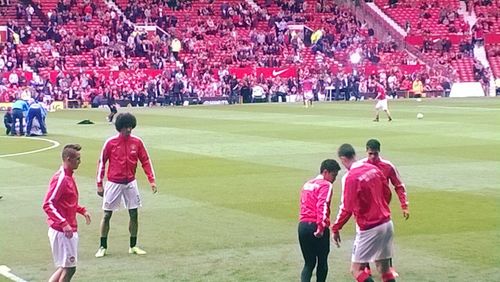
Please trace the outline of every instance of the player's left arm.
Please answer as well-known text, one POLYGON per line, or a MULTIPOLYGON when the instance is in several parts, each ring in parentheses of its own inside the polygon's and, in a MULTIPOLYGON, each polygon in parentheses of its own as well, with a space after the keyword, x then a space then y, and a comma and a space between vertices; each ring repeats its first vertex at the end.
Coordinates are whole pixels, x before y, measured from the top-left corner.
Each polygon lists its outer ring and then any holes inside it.
POLYGON ((318 238, 322 237, 325 229, 330 227, 328 226, 329 217, 330 203, 332 196, 332 185, 329 183, 322 183, 318 189, 317 193, 318 200, 316 205, 317 211, 317 220, 316 218, 317 227, 316 232, 315 230, 314 235, 318 238))
POLYGON ((138 156, 141 163, 143 169, 147 177, 152 189, 153 193, 157 192, 154 169, 150 158, 146 148, 142 140, 140 142, 138 156))
POLYGON ((407 219, 409 218, 409 204, 405 185, 402 181, 399 173, 393 165, 391 171, 389 178, 389 179, 395 190, 399 200, 401 208, 403 212, 403 216, 407 219))
POLYGON ((86 224, 89 225, 91 223, 91 219, 90 215, 84 206, 80 206, 78 203, 77 209, 77 213, 78 213, 84 216, 86 220, 86 224))

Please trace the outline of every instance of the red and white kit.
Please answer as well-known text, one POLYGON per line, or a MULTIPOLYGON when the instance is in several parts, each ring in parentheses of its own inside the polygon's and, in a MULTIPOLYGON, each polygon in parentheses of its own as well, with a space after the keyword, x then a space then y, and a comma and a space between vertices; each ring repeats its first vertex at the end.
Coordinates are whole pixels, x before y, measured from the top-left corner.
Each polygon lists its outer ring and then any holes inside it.
MULTIPOLYGON (((409 204, 406 190, 405 185, 402 181, 399 173, 394 165, 389 161, 379 157, 377 160, 371 161, 367 158, 365 158, 360 161, 369 163, 374 165, 378 167, 382 172, 388 181, 393 185, 400 202, 401 208, 403 209, 407 209, 409 204)), ((389 194, 388 202, 389 204, 391 200, 392 194, 389 194)))
POLYGON ((123 199, 126 209, 134 209, 140 207, 141 203, 135 175, 138 162, 140 161, 143 169, 150 183, 154 183, 155 179, 154 170, 148 153, 143 142, 139 137, 132 135, 127 137, 117 134, 106 141, 103 147, 99 161, 98 166, 97 185, 102 188, 106 165, 109 161, 107 172, 107 181, 104 188, 103 205, 103 210, 118 210, 123 199))
POLYGON ((301 193, 301 201, 300 208, 301 206, 299 221, 302 222, 309 222, 316 223, 318 232, 322 233, 324 229, 330 227, 330 203, 332 196, 332 184, 324 179, 322 175, 318 175, 317 177, 305 183, 302 188, 301 193))
POLYGON ((390 211, 387 200, 390 194, 390 191, 385 177, 381 171, 375 166, 371 164, 359 161, 354 163, 342 179, 342 190, 341 203, 336 220, 332 227, 332 232, 339 232, 353 214, 357 224, 355 243, 353 247, 352 261, 359 263, 371 262, 392 257, 393 249, 392 242, 393 230, 390 211))
POLYGON ((47 215, 47 223, 49 226, 48 234, 53 254, 54 264, 58 267, 72 267, 76 266, 77 260, 77 253, 78 239, 76 213, 84 215, 86 213, 86 209, 78 204, 78 198, 79 196, 76 184, 73 177, 73 171, 64 169, 62 166, 50 180, 49 187, 43 203, 43 209, 47 215), (69 225, 73 231, 73 238, 66 238, 63 232, 63 227, 69 225))
POLYGON ((385 88, 382 86, 377 84, 376 90, 377 92, 377 99, 378 99, 375 109, 380 110, 384 110, 385 112, 388 108, 386 92, 385 88))

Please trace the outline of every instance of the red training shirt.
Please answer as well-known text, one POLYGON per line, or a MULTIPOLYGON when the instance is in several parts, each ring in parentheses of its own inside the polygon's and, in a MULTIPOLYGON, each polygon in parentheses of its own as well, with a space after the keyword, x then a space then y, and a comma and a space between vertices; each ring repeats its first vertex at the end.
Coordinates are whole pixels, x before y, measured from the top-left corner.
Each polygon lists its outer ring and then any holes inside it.
POLYGON ((333 192, 331 183, 324 179, 322 175, 318 175, 317 177, 306 182, 303 186, 301 191, 300 210, 300 216, 299 218, 300 222, 312 222, 317 224, 317 231, 322 232, 326 228, 330 228, 330 204, 333 192))
POLYGON ((110 138, 104 143, 98 163, 97 180, 97 186, 102 187, 106 164, 109 160, 107 175, 108 180, 116 183, 125 184, 134 181, 138 161, 140 161, 143 169, 150 183, 154 183, 155 179, 154 170, 147 151, 142 141, 139 137, 132 135, 125 137, 119 134, 110 138))
POLYGON ((356 222, 360 230, 367 230, 389 221, 391 219, 389 207, 387 201, 387 195, 390 191, 385 177, 381 171, 375 166, 371 164, 358 161, 354 163, 342 179, 342 190, 341 203, 336 220, 332 228, 332 232, 338 232, 353 214, 355 216, 356 222))
MULTIPOLYGON (((400 202, 401 209, 407 209, 409 204, 406 190, 405 185, 402 181, 400 177, 399 173, 394 165, 389 161, 379 157, 377 160, 371 161, 367 158, 365 158, 360 161, 369 163, 374 165, 378 167, 384 175, 388 181, 393 185, 400 202)), ((388 204, 391 200, 392 194, 389 194, 388 204)))
POLYGON ((78 202, 79 195, 76 183, 74 180, 72 170, 65 170, 62 166, 53 176, 50 181, 48 190, 43 203, 43 209, 47 215, 47 224, 52 228, 63 233, 63 227, 69 224, 75 233, 77 230, 77 225, 76 214, 78 213, 84 215, 86 211, 85 207, 79 205, 78 202))

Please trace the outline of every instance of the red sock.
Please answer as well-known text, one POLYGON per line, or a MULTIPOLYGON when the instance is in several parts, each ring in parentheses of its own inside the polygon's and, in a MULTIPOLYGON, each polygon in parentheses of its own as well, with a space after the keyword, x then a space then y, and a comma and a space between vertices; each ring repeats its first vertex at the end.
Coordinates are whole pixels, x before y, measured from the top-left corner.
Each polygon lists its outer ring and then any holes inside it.
POLYGON ((382 275, 382 279, 384 282, 388 282, 395 281, 395 277, 392 271, 388 271, 390 272, 387 272, 383 274, 382 275))
MULTIPOLYGON (((367 273, 363 271, 363 272, 360 273, 356 278, 357 282, 364 282, 368 279, 371 279, 371 276, 367 273)), ((372 280, 367 280, 370 281, 374 281, 372 280)))

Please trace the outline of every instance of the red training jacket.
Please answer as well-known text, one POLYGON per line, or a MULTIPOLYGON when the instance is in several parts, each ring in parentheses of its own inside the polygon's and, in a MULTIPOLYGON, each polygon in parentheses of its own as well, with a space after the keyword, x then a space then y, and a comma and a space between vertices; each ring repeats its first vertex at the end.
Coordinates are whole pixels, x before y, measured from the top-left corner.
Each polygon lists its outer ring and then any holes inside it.
POLYGON ((97 180, 97 186, 102 187, 106 163, 109 161, 107 176, 108 181, 125 184, 135 180, 135 175, 138 161, 140 160, 143 169, 150 183, 154 183, 155 179, 154 170, 147 151, 142 141, 139 137, 132 135, 125 137, 119 134, 110 138, 104 143, 98 163, 97 180))
POLYGON ((313 222, 317 224, 317 231, 322 233, 325 228, 330 228, 330 204, 333 192, 331 183, 325 180, 322 175, 319 175, 315 178, 310 180, 304 184, 301 191, 300 213, 299 222, 313 222))
POLYGON ((84 215, 86 211, 85 207, 79 205, 78 202, 79 195, 76 183, 73 177, 73 171, 64 169, 62 166, 53 176, 50 181, 48 190, 43 203, 43 209, 47 215, 47 224, 54 229, 63 233, 63 227, 69 224, 75 233, 77 230, 77 225, 76 214, 78 213, 84 215))
MULTIPOLYGON (((406 190, 405 185, 402 181, 400 177, 399 173, 394 165, 389 161, 379 157, 379 158, 373 161, 369 161, 368 158, 365 158, 361 161, 370 163, 378 167, 382 172, 385 176, 388 182, 389 182, 393 185, 400 202, 401 209, 407 209, 409 204, 406 190)), ((389 194, 388 204, 389 203, 393 194, 389 194)))
POLYGON ((336 220, 332 228, 332 232, 338 232, 354 213, 354 215, 358 226, 360 230, 367 230, 389 221, 391 218, 390 210, 387 201, 387 195, 390 191, 385 177, 377 167, 371 164, 356 161, 342 179, 342 190, 341 203, 336 220))

